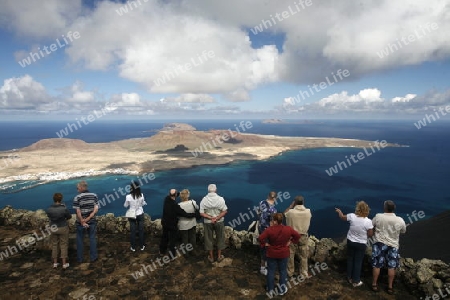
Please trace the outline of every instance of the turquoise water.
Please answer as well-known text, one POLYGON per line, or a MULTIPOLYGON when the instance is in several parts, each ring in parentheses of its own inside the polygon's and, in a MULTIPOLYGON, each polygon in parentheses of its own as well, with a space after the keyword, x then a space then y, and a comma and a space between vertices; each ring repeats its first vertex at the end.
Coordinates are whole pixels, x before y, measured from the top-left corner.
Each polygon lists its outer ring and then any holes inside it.
MULTIPOLYGON (((388 141, 409 145, 409 147, 391 148, 384 148, 332 176, 328 175, 325 170, 344 160, 347 155, 359 153, 360 149, 348 148, 331 148, 288 152, 267 161, 235 163, 223 166, 208 166, 160 172, 155 173, 155 179, 141 187, 149 205, 144 210, 154 218, 161 216, 163 199, 170 188, 189 189, 193 198, 199 202, 206 193, 208 183, 217 183, 218 193, 224 197, 229 208, 226 223, 238 219, 242 222, 238 229, 246 228, 250 223, 246 216, 251 217, 250 210, 272 190, 290 194, 290 199, 282 198, 278 205, 280 211, 284 211, 294 196, 300 194, 306 198, 306 206, 311 207, 313 214, 311 233, 321 237, 343 235, 346 231, 348 226, 337 218, 334 207, 338 206, 345 212, 352 212, 357 200, 365 200, 372 207, 371 216, 381 211, 383 200, 392 199, 397 203, 397 213, 406 219, 414 211, 424 211, 427 218, 450 208, 450 187, 448 183, 450 176, 450 163, 448 155, 450 148, 450 127, 447 122, 419 131, 411 123, 350 123, 346 122, 303 126, 302 124, 290 125, 274 125, 254 124, 254 133, 313 136, 329 136, 349 138, 364 138, 369 140, 384 139, 388 141)), ((62 192, 66 202, 71 207, 71 201, 76 194, 77 179, 50 183, 16 193, 0 195, 0 208, 8 204, 16 208, 33 209, 44 208, 51 204, 53 192, 62 192)), ((97 193, 100 199, 113 194, 124 187, 137 176, 119 176, 115 175, 90 178, 82 178, 88 181, 90 191, 97 193)), ((108 198, 114 200, 101 207, 100 214, 111 212, 116 215, 124 215, 125 211, 123 204, 125 197, 119 194, 108 198)), ((213 122, 200 124, 206 128, 229 128, 222 125, 213 122)))

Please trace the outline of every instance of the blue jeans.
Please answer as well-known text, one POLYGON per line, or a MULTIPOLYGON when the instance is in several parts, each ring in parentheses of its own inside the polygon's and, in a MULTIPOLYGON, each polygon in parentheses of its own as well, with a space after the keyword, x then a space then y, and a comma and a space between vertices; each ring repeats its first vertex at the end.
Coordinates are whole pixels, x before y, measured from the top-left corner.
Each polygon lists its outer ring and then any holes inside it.
POLYGON ((347 278, 351 279, 353 283, 360 283, 360 278, 361 270, 366 248, 366 244, 358 243, 347 240, 347 278))
POLYGON ((95 219, 91 219, 88 223, 89 227, 88 228, 84 228, 79 222, 76 223, 77 237, 76 244, 77 242, 77 261, 79 262, 83 262, 83 252, 84 242, 83 244, 85 231, 87 231, 89 235, 90 251, 90 261, 92 262, 96 260, 97 260, 98 256, 97 255, 97 246, 96 235, 97 223, 95 219))
POLYGON ((277 292, 283 292, 287 290, 287 264, 289 259, 288 257, 284 258, 273 258, 267 257, 267 261, 268 271, 266 278, 267 282, 267 286, 268 292, 272 291, 275 287, 275 272, 277 267, 280 274, 279 285, 278 283, 279 291, 277 292))
POLYGON ((144 214, 136 215, 136 219, 132 219, 130 218, 128 219, 130 224, 130 243, 132 248, 135 249, 136 243, 136 230, 138 231, 140 247, 142 247, 145 245, 144 232, 144 214))

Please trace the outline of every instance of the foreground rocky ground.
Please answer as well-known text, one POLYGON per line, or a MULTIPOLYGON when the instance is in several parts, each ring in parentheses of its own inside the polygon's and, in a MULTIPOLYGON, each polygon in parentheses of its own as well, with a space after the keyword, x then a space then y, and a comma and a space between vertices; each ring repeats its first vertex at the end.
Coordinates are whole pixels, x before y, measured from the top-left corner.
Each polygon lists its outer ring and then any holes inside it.
MULTIPOLYGON (((70 239, 70 269, 52 269, 51 250, 37 249, 31 252, 22 251, 0 261, 0 299, 184 299, 265 299, 269 298, 265 291, 265 277, 259 274, 259 261, 257 249, 247 246, 238 250, 230 247, 224 251, 226 259, 220 263, 211 264, 202 250, 197 251, 193 256, 179 257, 167 263, 158 264, 156 260, 159 256, 157 245, 160 239, 155 233, 151 233, 145 251, 130 252, 127 233, 98 233, 99 259, 96 263, 76 264, 75 236, 72 232, 70 239), (156 266, 153 270, 148 266, 156 266), (142 267, 147 265, 147 271, 142 267)), ((396 284, 396 295, 390 296, 385 291, 386 276, 381 279, 381 290, 377 293, 370 291, 370 270, 366 269, 364 273, 364 286, 355 289, 346 283, 343 263, 335 264, 328 262, 313 270, 315 275, 309 279, 297 284, 292 280, 290 291, 281 298, 292 299, 419 299, 419 295, 411 294, 406 287, 398 280, 396 284)), ((16 238, 22 236, 29 231, 12 226, 0 226, 1 250, 13 245, 16 238)))
MULTIPOLYGON (((158 246, 162 227, 159 219, 153 220, 146 214, 144 224, 147 235, 147 246, 144 251, 131 252, 129 246, 129 223, 125 217, 116 217, 112 214, 98 216, 98 245, 99 259, 93 263, 76 263, 75 232, 75 215, 69 222, 70 235, 69 252, 70 269, 65 270, 52 268, 50 245, 48 218, 43 210, 29 211, 7 206, 0 210, 0 299, 192 299, 263 299, 280 296, 265 294, 265 277, 259 273, 259 252, 257 246, 252 245, 253 235, 246 231, 237 231, 225 225, 226 248, 223 253, 226 257, 222 262, 210 264, 203 249, 203 223, 197 224, 197 234, 198 248, 187 255, 173 258, 159 256, 158 246)), ((415 261, 411 258, 402 258, 395 284, 395 295, 387 295, 386 290, 387 277, 384 271, 379 281, 380 292, 371 291, 371 269, 369 265, 370 248, 367 249, 362 278, 364 285, 357 288, 350 287, 345 278, 346 242, 337 243, 331 239, 309 236, 310 279, 296 278, 289 280, 289 292, 282 298, 289 299, 441 299, 450 299, 450 267, 447 256, 442 255, 442 249, 448 251, 449 247, 439 235, 433 234, 435 239, 427 239, 428 245, 419 239, 421 232, 434 232, 450 227, 450 211, 408 228, 409 233, 402 237, 403 245, 414 245, 415 261)), ((86 236, 85 245, 85 261, 88 261, 88 241, 86 236)))

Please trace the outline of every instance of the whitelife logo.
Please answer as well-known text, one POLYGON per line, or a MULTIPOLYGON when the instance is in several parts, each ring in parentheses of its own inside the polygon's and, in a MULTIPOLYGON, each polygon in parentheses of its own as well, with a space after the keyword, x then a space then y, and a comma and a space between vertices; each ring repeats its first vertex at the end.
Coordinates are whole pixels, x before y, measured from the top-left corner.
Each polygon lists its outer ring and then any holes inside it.
MULTIPOLYGON (((375 149, 371 145, 372 152, 368 151, 366 147, 363 147, 364 153, 362 151, 356 154, 358 155, 351 154, 349 159, 346 155, 345 157, 348 165, 343 161, 337 161, 337 164, 324 171, 329 175, 327 176, 332 176, 340 171, 349 166, 352 166, 352 162, 355 164, 362 160, 366 157, 370 156, 374 153, 376 153, 375 149)), ((378 151, 384 148, 388 145, 386 140, 382 140, 380 143, 377 139, 374 143, 374 145, 378 151)))
POLYGON ((0 252, 0 261, 14 255, 23 250, 34 244, 38 241, 42 240, 58 230, 58 227, 55 225, 49 226, 48 223, 45 227, 45 232, 41 228, 42 237, 39 237, 38 233, 34 232, 33 232, 32 236, 28 237, 28 239, 20 239, 16 240, 17 247, 15 246, 8 246, 6 250, 0 252))
MULTIPOLYGON (((305 90, 299 90, 298 94, 295 96, 290 98, 294 101, 293 102, 299 103, 307 98, 314 95, 314 94, 326 89, 327 88, 339 82, 350 76, 350 71, 346 69, 342 70, 338 69, 335 75, 332 71, 331 75, 333 79, 332 81, 328 76, 325 77, 326 81, 327 82, 323 81, 318 84, 313 84, 312 86, 308 85, 308 90, 304 91, 305 90), (301 97, 302 99, 299 98, 301 97)), ((295 103, 290 103, 293 104, 295 103)))
POLYGON ((81 34, 77 31, 73 32, 71 31, 70 30, 67 34, 67 39, 65 35, 62 35, 62 39, 64 42, 63 44, 58 37, 56 40, 56 43, 54 43, 49 46, 45 46, 41 49, 39 46, 37 52, 30 52, 28 57, 27 57, 21 61, 17 61, 23 69, 24 68, 32 63, 43 58, 47 55, 47 56, 56 51, 64 47, 75 40, 79 39, 81 34))
POLYGON ((255 28, 250 28, 251 32, 255 35, 264 31, 264 29, 268 29, 277 24, 277 22, 281 22, 298 13, 299 13, 312 5, 312 0, 302 0, 293 3, 294 7, 290 5, 286 8, 288 9, 279 13, 275 13, 276 16, 270 15, 268 20, 263 19, 260 24, 253 27, 255 28))
POLYGON ((60 132, 55 132, 59 139, 67 136, 75 131, 82 128, 84 126, 81 124, 87 125, 104 116, 108 113, 109 113, 117 109, 117 107, 115 103, 106 103, 105 107, 100 110, 102 111, 98 112, 95 109, 92 114, 89 114, 85 119, 84 115, 79 121, 77 117, 76 119, 77 123, 67 123, 67 126, 59 131, 60 132), (81 121, 82 123, 79 122, 81 121))
POLYGON ((233 139, 239 134, 246 131, 246 129, 250 129, 254 126, 253 125, 251 121, 241 121, 239 125, 241 129, 240 131, 237 126, 238 125, 234 124, 236 132, 236 134, 234 134, 232 130, 228 129, 229 135, 228 133, 224 133, 216 135, 215 137, 211 137, 210 139, 214 146, 214 147, 208 142, 203 142, 201 146, 197 148, 193 151, 190 151, 193 156, 197 157, 202 154, 208 150, 212 150, 217 147, 216 140, 219 145, 225 142, 229 142, 232 138, 233 139))
MULTIPOLYGON (((425 127, 438 119, 440 119, 440 117, 439 113, 438 113, 435 108, 434 112, 434 116, 433 114, 425 114, 425 116, 423 119, 419 120, 416 122, 414 122, 414 124, 417 129, 422 129, 420 128, 425 127)), ((439 109, 438 109, 442 116, 446 116, 449 112, 450 114, 450 105, 448 105, 444 108, 444 107, 439 107, 439 109), (444 112, 444 109, 445 109, 446 112, 444 112)))
POLYGON ((390 43, 382 50, 377 52, 378 57, 381 59, 388 56, 398 50, 408 45, 421 39, 433 31, 437 30, 439 27, 437 23, 428 23, 422 27, 422 25, 412 33, 407 36, 408 37, 403 36, 399 39, 396 39, 396 43, 390 43))

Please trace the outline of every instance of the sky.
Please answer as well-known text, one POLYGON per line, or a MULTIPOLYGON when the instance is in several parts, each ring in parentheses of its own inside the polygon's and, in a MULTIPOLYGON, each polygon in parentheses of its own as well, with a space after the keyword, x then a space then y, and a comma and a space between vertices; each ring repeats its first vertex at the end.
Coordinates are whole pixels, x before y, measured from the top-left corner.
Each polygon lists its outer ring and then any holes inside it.
POLYGON ((0 119, 68 119, 92 114, 98 110, 112 118, 175 119, 275 118, 282 119, 403 119, 416 118, 450 106, 450 0, 399 0, 395 1, 359 0, 334 1, 330 0, 231 0, 227 1, 197 0, 158 1, 154 0, 119 1, 73 0, 0 0, 0 119))

